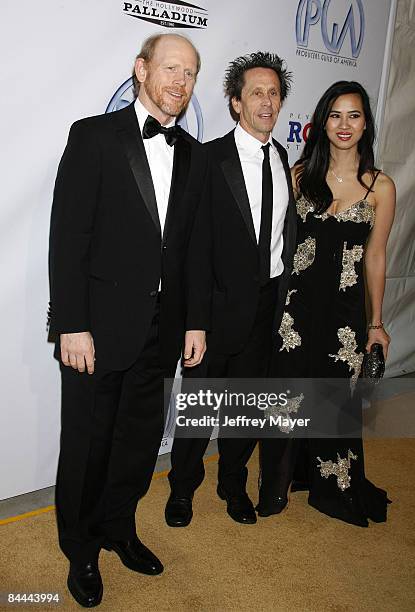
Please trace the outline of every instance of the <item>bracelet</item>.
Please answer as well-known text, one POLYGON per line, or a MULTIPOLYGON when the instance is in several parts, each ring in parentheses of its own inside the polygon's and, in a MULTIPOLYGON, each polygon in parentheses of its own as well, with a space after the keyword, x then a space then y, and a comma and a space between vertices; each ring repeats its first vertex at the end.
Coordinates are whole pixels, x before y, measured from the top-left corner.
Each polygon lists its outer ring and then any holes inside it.
POLYGON ((384 327, 384 325, 382 321, 381 321, 379 325, 372 325, 374 324, 368 325, 368 330, 372 330, 383 329, 384 327))

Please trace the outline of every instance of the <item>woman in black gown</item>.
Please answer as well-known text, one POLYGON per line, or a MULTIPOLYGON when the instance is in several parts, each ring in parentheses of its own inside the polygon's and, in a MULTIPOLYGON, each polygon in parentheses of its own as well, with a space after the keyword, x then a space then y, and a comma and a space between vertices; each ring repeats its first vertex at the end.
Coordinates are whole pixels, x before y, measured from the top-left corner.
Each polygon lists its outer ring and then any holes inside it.
MULTIPOLYGON (((386 244, 394 217, 395 189, 393 181, 375 167, 373 154, 374 122, 367 93, 359 83, 342 81, 332 85, 323 95, 316 107, 308 140, 301 157, 292 170, 293 185, 297 200, 298 226, 298 243, 286 305, 279 333, 279 343, 274 354, 271 376, 305 378, 350 378, 353 385, 360 374, 364 353, 374 343, 381 343, 386 358, 389 340, 382 323, 382 305, 385 282, 385 262, 386 244), (369 326, 366 322, 364 271, 370 308, 369 326)), ((309 483, 309 504, 330 516, 361 526, 368 526, 368 519, 380 522, 386 520, 387 497, 385 491, 377 488, 365 477, 362 439, 324 439, 308 439, 306 465, 309 483)), ((288 440, 284 442, 268 439, 261 443, 261 475, 258 513, 263 516, 279 513, 288 503, 287 494, 300 441, 288 440), (285 449, 281 459, 281 443, 285 449)))

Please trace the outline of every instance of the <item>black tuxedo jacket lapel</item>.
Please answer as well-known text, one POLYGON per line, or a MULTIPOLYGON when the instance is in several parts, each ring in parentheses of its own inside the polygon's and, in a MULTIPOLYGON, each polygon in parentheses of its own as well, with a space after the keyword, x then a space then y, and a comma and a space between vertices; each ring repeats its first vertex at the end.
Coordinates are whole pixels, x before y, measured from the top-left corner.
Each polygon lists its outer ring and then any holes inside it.
POLYGON ((277 148, 283 165, 286 177, 289 197, 283 232, 283 239, 284 243, 282 255, 282 258, 285 268, 291 271, 292 267, 292 258, 296 240, 296 208, 295 199, 292 186, 292 182, 290 169, 287 158, 286 152, 280 144, 273 138, 273 142, 277 148))
POLYGON ((289 197, 290 204, 294 199, 292 186, 292 182, 290 169, 285 156, 281 151, 281 145, 273 137, 273 142, 277 149, 285 172, 287 182, 289 197))
POLYGON ((133 103, 121 113, 115 114, 118 125, 118 129, 130 167, 145 205, 155 225, 157 231, 161 236, 161 229, 155 193, 151 173, 146 153, 133 103))
POLYGON ((191 148, 190 144, 187 140, 184 131, 179 127, 180 135, 174 147, 174 153, 171 184, 169 198, 167 213, 165 223, 163 237, 166 238, 172 221, 175 207, 179 198, 183 196, 189 175, 191 156, 191 148))
POLYGON ((252 240, 257 244, 256 236, 252 216, 251 209, 245 183, 241 164, 234 137, 234 130, 223 137, 223 158, 220 164, 229 187, 239 208, 252 240))

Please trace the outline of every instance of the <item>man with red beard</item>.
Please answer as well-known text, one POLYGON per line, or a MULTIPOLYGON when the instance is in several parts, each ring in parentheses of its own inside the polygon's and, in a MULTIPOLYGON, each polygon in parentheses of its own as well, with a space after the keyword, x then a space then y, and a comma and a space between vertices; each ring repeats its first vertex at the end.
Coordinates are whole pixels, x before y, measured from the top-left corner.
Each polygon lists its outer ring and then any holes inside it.
POLYGON ((160 561, 136 536, 135 514, 138 501, 149 487, 163 431, 164 378, 173 378, 182 347, 185 366, 199 365, 205 351, 205 331, 209 326, 210 306, 209 263, 198 248, 207 213, 202 197, 207 157, 201 145, 174 123, 190 102, 200 64, 200 55, 189 40, 179 35, 156 35, 146 40, 135 62, 134 79, 137 97, 134 103, 120 111, 77 121, 73 126, 58 170, 52 210, 49 255, 51 300, 50 328, 57 338, 55 356, 59 359, 62 378, 62 433, 56 492, 57 517, 60 546, 70 562, 68 587, 76 601, 87 608, 100 604, 103 588, 97 560, 102 547, 116 552, 126 567, 145 574, 159 574, 164 570, 160 561))

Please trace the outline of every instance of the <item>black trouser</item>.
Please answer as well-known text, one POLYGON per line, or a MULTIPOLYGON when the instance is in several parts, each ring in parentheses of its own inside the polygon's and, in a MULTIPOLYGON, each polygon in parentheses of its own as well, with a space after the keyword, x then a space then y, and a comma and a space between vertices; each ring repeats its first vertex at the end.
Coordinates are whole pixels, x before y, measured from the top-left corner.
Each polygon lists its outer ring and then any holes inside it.
MULTIPOLYGON (((272 344, 272 326, 275 312, 278 283, 275 279, 261 291, 254 325, 247 343, 242 351, 233 355, 222 355, 209 350, 209 338, 207 352, 201 365, 186 373, 186 376, 198 378, 262 378, 267 377, 272 344)), ((190 496, 202 482, 205 474, 203 457, 210 439, 204 438, 191 439, 175 438, 171 454, 172 469, 168 475, 172 491, 179 496, 190 496)), ((246 438, 218 438, 219 459, 218 482, 228 494, 239 494, 244 492, 248 473, 246 465, 258 440, 246 438)))
POLYGON ((100 370, 98 354, 94 375, 82 373, 61 364, 62 384, 62 419, 61 444, 56 491, 56 504, 60 546, 70 561, 82 562, 96 559, 105 537, 113 539, 128 539, 135 534, 135 515, 137 503, 149 488, 163 432, 164 418, 164 378, 173 378, 176 366, 175 362, 168 368, 160 366, 158 332, 159 305, 157 305, 151 327, 144 347, 135 363, 125 371, 100 370))

